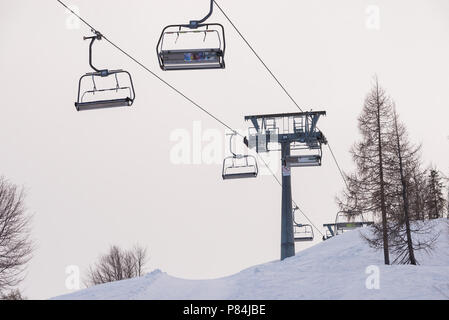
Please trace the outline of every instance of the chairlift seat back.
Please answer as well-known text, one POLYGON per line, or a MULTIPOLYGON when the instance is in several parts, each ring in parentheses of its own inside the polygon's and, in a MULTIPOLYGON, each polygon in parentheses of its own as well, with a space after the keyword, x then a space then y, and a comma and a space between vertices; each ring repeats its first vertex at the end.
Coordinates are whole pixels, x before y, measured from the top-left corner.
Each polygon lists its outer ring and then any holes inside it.
POLYGON ((223 66, 223 51, 220 49, 194 49, 190 50, 163 50, 160 54, 165 70, 169 70, 196 69, 221 69, 223 66))
POLYGON ((317 155, 300 155, 298 156, 289 156, 285 159, 287 166, 292 167, 308 167, 321 166, 321 156, 317 155))
POLYGON ((364 223, 362 222, 343 222, 341 223, 337 223, 337 230, 344 230, 342 231, 348 230, 352 230, 363 227, 364 225, 364 223))

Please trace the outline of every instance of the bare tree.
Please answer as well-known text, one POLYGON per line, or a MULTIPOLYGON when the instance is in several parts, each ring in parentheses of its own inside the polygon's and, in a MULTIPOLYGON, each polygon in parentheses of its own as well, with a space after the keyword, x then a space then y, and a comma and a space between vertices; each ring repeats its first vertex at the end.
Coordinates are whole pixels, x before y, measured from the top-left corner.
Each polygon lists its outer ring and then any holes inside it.
POLYGON ((380 236, 381 240, 369 243, 377 248, 383 248, 385 264, 390 264, 388 241, 388 216, 387 212, 389 207, 389 194, 390 190, 387 179, 385 177, 385 155, 387 151, 388 139, 388 131, 385 129, 391 127, 392 103, 390 99, 385 92, 379 85, 377 78, 375 78, 374 86, 366 98, 362 112, 358 119, 359 126, 359 130, 362 135, 362 140, 354 145, 351 151, 352 156, 356 166, 356 172, 346 176, 348 184, 342 199, 336 199, 342 211, 351 212, 358 215, 368 212, 381 216, 381 225, 376 225, 374 228, 376 236, 380 236))
POLYGON ((443 195, 444 185, 442 181, 442 177, 437 169, 434 168, 430 170, 428 177, 426 199, 425 203, 427 208, 428 214, 429 219, 437 219, 444 216, 444 212, 446 205, 446 200, 443 195))
MULTIPOLYGON (((419 250, 430 251, 438 238, 431 226, 416 219, 424 219, 427 203, 435 204, 435 196, 429 197, 430 201, 423 195, 429 188, 425 178, 425 171, 421 169, 420 146, 413 146, 409 141, 406 128, 399 120, 394 107, 394 103, 379 86, 376 79, 375 86, 366 99, 364 108, 359 120, 359 128, 362 134, 362 141, 356 143, 351 152, 356 166, 356 172, 347 176, 348 183, 342 198, 337 200, 341 209, 354 215, 362 215, 367 212, 382 216, 382 224, 376 223, 373 227, 373 234, 367 234, 363 236, 371 247, 384 250, 385 263, 389 265, 390 253, 394 258, 393 263, 408 264, 418 264, 414 253, 419 250)), ((439 184, 435 182, 436 187, 431 190, 441 189, 439 184)))
POLYGON ((391 152, 387 161, 390 170, 390 174, 392 179, 400 182, 398 197, 399 199, 398 204, 397 221, 399 226, 405 225, 405 237, 399 233, 395 233, 396 247, 399 245, 401 249, 406 248, 406 250, 401 250, 399 259, 401 263, 409 263, 413 265, 417 264, 415 256, 411 231, 410 222, 410 175, 419 162, 419 154, 420 147, 414 147, 410 145, 405 127, 402 123, 399 123, 398 116, 395 109, 393 115, 394 121, 391 132, 392 136, 390 141, 391 143, 391 152), (406 243, 402 246, 399 244, 406 243))
POLYGON ((27 215, 24 203, 25 196, 23 190, 12 184, 2 177, 0 177, 0 291, 4 291, 17 285, 24 279, 24 272, 27 262, 31 259, 32 249, 32 244, 30 238, 30 216, 27 215))
POLYGON ((427 191, 426 180, 426 170, 422 170, 422 166, 421 163, 417 163, 411 170, 411 176, 412 182, 409 187, 410 199, 410 203, 411 219, 424 221, 426 217, 426 207, 425 203, 426 199, 425 195, 427 191))
POLYGON ((123 250, 116 246, 112 246, 107 254, 100 256, 99 261, 89 268, 86 284, 88 287, 97 285, 141 276, 144 274, 145 266, 147 259, 147 250, 139 246, 136 246, 130 250, 123 250))
POLYGON ((0 294, 0 300, 26 300, 26 298, 22 296, 22 294, 19 289, 14 289, 9 292, 0 294))

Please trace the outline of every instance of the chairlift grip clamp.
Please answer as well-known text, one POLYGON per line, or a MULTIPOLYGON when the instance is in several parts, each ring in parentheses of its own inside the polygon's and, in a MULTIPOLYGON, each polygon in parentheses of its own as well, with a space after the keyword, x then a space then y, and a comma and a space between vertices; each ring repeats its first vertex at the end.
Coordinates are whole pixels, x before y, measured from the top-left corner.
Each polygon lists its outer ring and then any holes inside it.
POLYGON ((192 20, 194 21, 190 21, 189 24, 189 28, 192 29, 196 29, 198 28, 200 23, 198 22, 200 21, 192 20))
POLYGON ((84 40, 91 40, 93 39, 98 40, 102 40, 103 38, 103 36, 101 32, 94 30, 91 31, 96 35, 88 37, 83 37, 84 40))
POLYGON ((214 4, 214 0, 211 0, 210 3, 210 8, 209 12, 205 17, 200 20, 191 20, 189 23, 189 28, 193 29, 197 29, 199 26, 201 24, 205 22, 209 19, 213 12, 214 4))

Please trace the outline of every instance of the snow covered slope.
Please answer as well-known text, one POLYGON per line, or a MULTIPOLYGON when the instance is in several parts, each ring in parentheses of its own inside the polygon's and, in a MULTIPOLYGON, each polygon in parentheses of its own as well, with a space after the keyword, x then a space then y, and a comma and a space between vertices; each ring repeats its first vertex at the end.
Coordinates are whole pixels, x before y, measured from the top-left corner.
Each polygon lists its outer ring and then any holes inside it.
POLYGON ((183 300, 196 299, 311 299, 449 299, 449 227, 447 218, 432 222, 436 232, 441 232, 436 248, 430 256, 420 252, 417 256, 421 265, 417 266, 400 265, 388 266, 383 265, 383 252, 370 249, 360 236, 360 232, 368 232, 368 228, 346 233, 301 252, 296 256, 281 262, 273 262, 253 267, 229 277, 213 280, 185 280, 172 277, 160 271, 156 271, 139 278, 101 285, 60 297, 55 299, 179 299, 183 300), (366 273, 369 266, 378 266, 380 289, 367 289, 366 282, 370 274, 366 273))

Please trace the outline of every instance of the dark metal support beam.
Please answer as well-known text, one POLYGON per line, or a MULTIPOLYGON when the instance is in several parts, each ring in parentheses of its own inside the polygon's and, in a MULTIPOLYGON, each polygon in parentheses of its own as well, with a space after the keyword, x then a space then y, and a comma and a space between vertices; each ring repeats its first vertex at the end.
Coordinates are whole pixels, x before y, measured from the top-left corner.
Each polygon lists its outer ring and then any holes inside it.
POLYGON ((312 112, 307 112, 287 113, 275 114, 255 115, 245 116, 245 121, 251 120, 253 118, 257 119, 270 118, 276 118, 295 117, 299 117, 320 115, 326 115, 326 111, 310 111, 312 112))
POLYGON ((281 229, 281 260, 291 257, 296 255, 295 254, 294 229, 293 222, 292 197, 291 182, 291 168, 289 168, 283 160, 290 155, 290 142, 286 143, 282 143, 282 206, 281 229))

